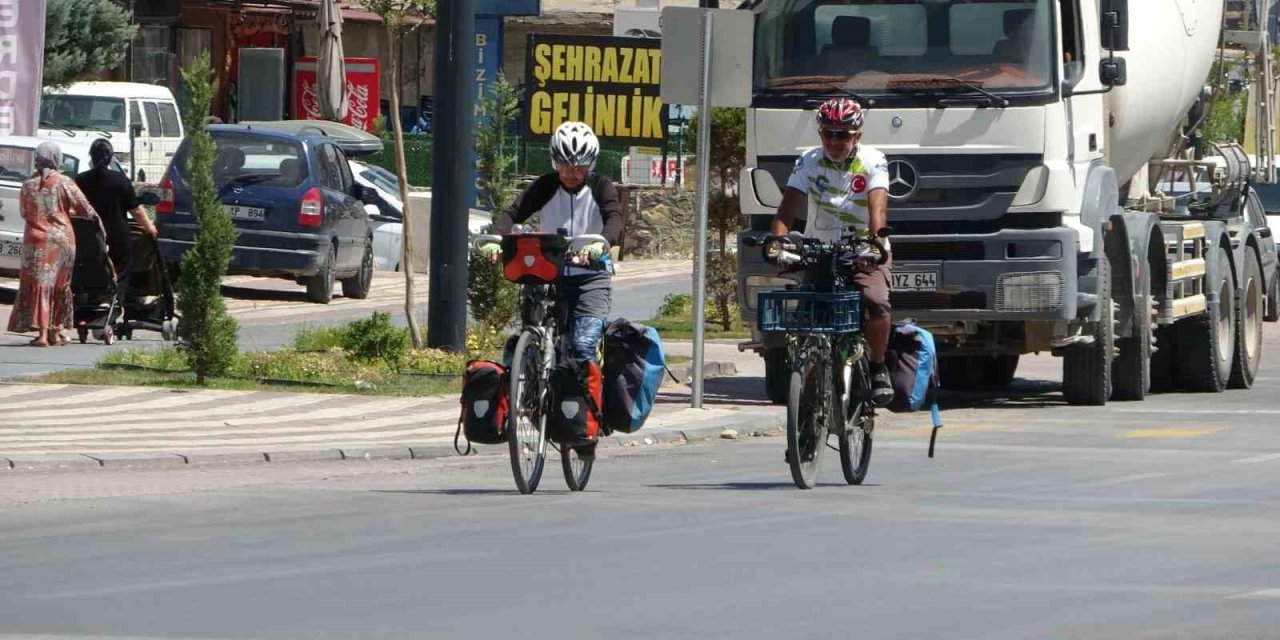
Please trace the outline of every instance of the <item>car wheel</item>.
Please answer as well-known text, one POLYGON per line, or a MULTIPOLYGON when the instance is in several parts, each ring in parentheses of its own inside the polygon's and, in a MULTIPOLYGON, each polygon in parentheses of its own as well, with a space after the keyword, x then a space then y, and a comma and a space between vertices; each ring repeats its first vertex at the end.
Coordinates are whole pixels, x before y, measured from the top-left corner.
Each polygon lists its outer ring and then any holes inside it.
POLYGON ((364 251, 360 269, 356 276, 342 280, 342 287, 343 295, 348 298, 359 299, 367 298, 370 290, 373 274, 373 256, 372 241, 370 240, 364 251))
POLYGON ((333 265, 336 260, 336 252, 334 247, 330 244, 325 261, 321 265, 318 273, 308 278, 306 282, 308 300, 320 304, 328 304, 331 300, 334 281, 333 265))

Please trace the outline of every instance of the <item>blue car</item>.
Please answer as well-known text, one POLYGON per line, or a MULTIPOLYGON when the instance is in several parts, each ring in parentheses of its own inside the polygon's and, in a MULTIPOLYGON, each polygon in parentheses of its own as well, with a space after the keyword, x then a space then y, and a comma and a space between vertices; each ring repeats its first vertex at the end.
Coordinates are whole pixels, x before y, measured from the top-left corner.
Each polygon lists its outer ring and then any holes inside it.
MULTIPOLYGON (((374 266, 373 233, 363 202, 373 202, 370 190, 354 181, 346 152, 369 153, 372 148, 327 134, 323 128, 310 125, 290 126, 286 123, 261 124, 217 125, 206 127, 216 146, 213 176, 218 197, 239 232, 229 266, 229 274, 286 278, 306 286, 308 300, 322 304, 330 302, 335 281, 341 282, 344 297, 365 298, 369 293, 374 266)), ((160 185, 160 204, 156 207, 161 256, 173 268, 192 244, 197 230, 187 169, 191 141, 187 138, 178 149, 160 185)))

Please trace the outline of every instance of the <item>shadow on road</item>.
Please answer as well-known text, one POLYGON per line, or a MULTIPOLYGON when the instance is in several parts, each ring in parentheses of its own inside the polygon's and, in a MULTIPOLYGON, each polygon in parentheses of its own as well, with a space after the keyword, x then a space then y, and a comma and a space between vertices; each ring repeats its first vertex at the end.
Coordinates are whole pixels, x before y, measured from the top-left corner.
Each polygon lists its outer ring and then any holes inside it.
POLYGON ((276 289, 223 285, 221 289, 222 295, 230 299, 265 301, 299 302, 308 303, 305 289, 294 290, 276 289))
MULTIPOLYGON (((513 486, 509 489, 487 489, 473 488, 402 490, 372 490, 373 493, 414 495, 468 496, 521 497, 521 493, 513 486)), ((561 494, 567 495, 580 492, 571 492, 567 489, 548 489, 538 488, 537 495, 548 494, 554 495, 561 494)), ((593 493, 588 490, 584 493, 593 493)))
MULTIPOLYGON (((798 490, 792 482, 729 482, 718 484, 652 484, 647 486, 653 488, 673 490, 692 490, 696 491, 709 490, 734 491, 763 491, 786 490, 798 490)), ((825 486, 842 487, 848 485, 833 483, 818 486, 825 486)), ((875 487, 880 485, 865 483, 861 487, 875 487)))
POLYGON ((17 288, 0 287, 0 304, 12 305, 16 302, 17 288))

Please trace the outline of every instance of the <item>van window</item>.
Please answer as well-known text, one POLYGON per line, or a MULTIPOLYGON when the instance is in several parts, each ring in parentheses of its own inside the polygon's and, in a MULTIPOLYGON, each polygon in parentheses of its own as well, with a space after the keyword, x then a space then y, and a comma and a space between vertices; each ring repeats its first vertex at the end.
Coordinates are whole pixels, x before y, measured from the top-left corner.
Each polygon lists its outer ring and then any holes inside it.
MULTIPOLYGON (((297 142, 231 132, 220 132, 213 135, 215 146, 214 181, 219 186, 231 183, 283 187, 296 187, 308 177, 307 160, 302 145, 297 142)), ((185 180, 189 176, 188 160, 190 153, 190 144, 183 144, 174 160, 175 166, 179 167, 185 180)))
POLYGON ((140 102, 137 100, 130 100, 130 119, 129 124, 131 128, 134 125, 140 125, 144 124, 141 112, 140 102))
POLYGON ((163 127, 163 137, 170 138, 178 138, 182 137, 178 114, 175 106, 172 103, 162 102, 158 104, 163 127))
POLYGON ((336 191, 345 191, 343 184, 343 175, 339 166, 340 160, 333 145, 324 143, 321 147, 321 161, 323 173, 323 181, 325 186, 336 191))
POLYGON ((117 98, 71 95, 55 95, 47 94, 42 97, 40 113, 40 127, 48 129, 69 129, 82 130, 87 129, 111 132, 125 132, 125 100, 117 98))
POLYGON ((163 135, 163 130, 159 113, 156 103, 148 101, 144 103, 144 107, 146 115, 148 134, 153 137, 159 137, 163 135))

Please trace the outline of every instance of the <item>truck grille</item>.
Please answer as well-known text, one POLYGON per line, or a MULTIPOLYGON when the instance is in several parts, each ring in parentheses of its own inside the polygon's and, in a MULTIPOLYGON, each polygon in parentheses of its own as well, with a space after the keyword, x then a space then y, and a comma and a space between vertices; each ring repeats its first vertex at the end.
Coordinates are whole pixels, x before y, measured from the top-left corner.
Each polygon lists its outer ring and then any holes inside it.
POLYGON ((927 292, 891 292, 890 297, 891 306, 896 310, 964 309, 987 309, 987 295, 980 292, 965 292, 954 294, 927 292))
POLYGON ((892 243, 892 255, 895 260, 906 261, 957 260, 982 260, 985 256, 984 244, 979 241, 937 242, 909 242, 903 241, 892 243))
POLYGON ((1061 307, 1063 303, 1064 278, 1060 271, 1007 273, 1000 276, 997 282, 996 293, 996 310, 1003 312, 1031 312, 1053 310, 1061 307))

